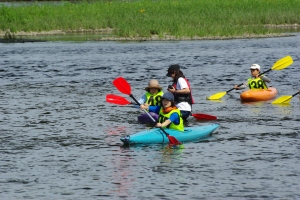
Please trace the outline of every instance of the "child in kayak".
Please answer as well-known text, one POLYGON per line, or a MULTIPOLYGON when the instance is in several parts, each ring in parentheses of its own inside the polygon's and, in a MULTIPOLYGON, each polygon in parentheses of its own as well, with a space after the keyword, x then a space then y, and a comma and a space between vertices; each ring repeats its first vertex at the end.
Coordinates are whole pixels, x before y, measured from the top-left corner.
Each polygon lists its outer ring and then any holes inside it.
POLYGON ((251 78, 248 78, 247 82, 243 83, 244 84, 240 86, 236 85, 233 87, 237 90, 242 89, 246 89, 244 88, 249 87, 249 89, 266 89, 268 88, 266 84, 266 82, 269 83, 272 81, 267 77, 265 75, 259 76, 260 72, 260 66, 257 64, 252 64, 250 68, 251 72, 251 78))
POLYGON ((172 93, 174 95, 174 99, 176 104, 176 106, 181 112, 183 120, 186 121, 187 119, 191 114, 192 108, 192 104, 194 104, 194 101, 192 96, 191 91, 190 85, 188 81, 185 77, 183 73, 180 69, 180 65, 176 64, 172 64, 174 65, 169 66, 167 75, 165 76, 171 77, 173 80, 173 84, 168 87, 168 91, 172 93))
MULTIPOLYGON (((142 105, 149 106, 160 106, 161 104, 161 98, 163 94, 162 87, 160 86, 158 81, 154 79, 152 79, 151 81, 150 79, 148 86, 145 88, 146 92, 139 100, 138 102, 142 105)), ((152 119, 145 113, 142 114, 138 116, 138 121, 143 124, 147 124, 150 126, 154 126, 152 119)), ((158 118, 158 114, 151 112, 150 114, 157 122, 158 118)), ((138 104, 133 107, 139 108, 138 104)))
POLYGON ((183 121, 180 110, 175 106, 174 97, 174 96, 171 92, 167 92, 162 96, 161 105, 162 106, 155 106, 141 105, 140 108, 143 109, 147 109, 151 112, 155 112, 155 113, 159 114, 158 122, 155 127, 160 127, 173 129, 175 130, 184 131, 184 126, 183 121))
POLYGON ((154 106, 155 105, 161 105, 161 98, 163 94, 162 88, 163 87, 159 86, 159 82, 155 79, 151 79, 153 80, 150 80, 148 86, 145 88, 146 92, 139 100, 139 103, 142 104, 154 106))

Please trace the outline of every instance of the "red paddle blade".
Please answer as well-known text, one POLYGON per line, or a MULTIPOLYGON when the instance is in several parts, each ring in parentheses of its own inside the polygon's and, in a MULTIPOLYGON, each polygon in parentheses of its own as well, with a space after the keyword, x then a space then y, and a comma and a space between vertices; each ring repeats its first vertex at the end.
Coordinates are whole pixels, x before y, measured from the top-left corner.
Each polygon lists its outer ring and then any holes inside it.
POLYGON ((196 118, 198 120, 216 120, 217 118, 217 117, 212 115, 200 113, 196 113, 191 115, 196 118))
POLYGON ((109 103, 121 105, 127 105, 132 103, 130 102, 125 98, 124 97, 112 94, 107 94, 106 97, 106 101, 109 103))
POLYGON ((174 137, 169 135, 167 136, 169 140, 169 145, 180 145, 181 143, 174 137))
POLYGON ((124 94, 131 95, 131 87, 129 83, 122 77, 120 77, 116 78, 113 82, 113 83, 118 90, 122 93, 124 94))

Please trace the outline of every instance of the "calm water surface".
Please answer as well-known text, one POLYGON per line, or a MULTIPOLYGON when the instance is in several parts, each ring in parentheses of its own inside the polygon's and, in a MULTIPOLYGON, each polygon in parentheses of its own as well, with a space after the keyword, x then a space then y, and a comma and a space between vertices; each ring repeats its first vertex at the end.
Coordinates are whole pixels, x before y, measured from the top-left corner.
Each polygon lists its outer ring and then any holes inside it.
POLYGON ((0 44, 0 114, 0 164, 0 199, 203 199, 299 199, 300 149, 300 105, 298 97, 294 97, 289 105, 277 106, 267 102, 251 104, 242 104, 239 99, 240 91, 233 91, 218 101, 207 101, 206 97, 218 92, 229 90, 236 84, 244 82, 250 74, 249 68, 252 63, 259 63, 264 71, 271 68, 277 60, 287 55, 291 55, 294 61, 293 65, 281 71, 272 71, 267 74, 273 81, 272 85, 279 90, 279 95, 291 95, 299 91, 300 35, 293 37, 212 41, 150 42, 132 42, 128 43, 110 42, 59 42, 0 44), (128 106, 119 106, 106 103, 105 96, 109 93, 122 95, 111 83, 117 76, 123 76, 131 85, 133 94, 137 99, 144 93, 143 89, 151 78, 157 78, 166 90, 171 80, 165 76, 167 68, 171 63, 180 63, 183 67, 183 71, 191 82, 196 103, 193 107, 193 111, 216 115, 218 121, 198 121, 189 117, 189 126, 197 126, 210 123, 220 123, 220 128, 210 137, 201 141, 184 144, 184 149, 168 149, 160 145, 137 146, 123 147, 119 137, 148 128, 137 123, 137 115, 141 112, 128 106))

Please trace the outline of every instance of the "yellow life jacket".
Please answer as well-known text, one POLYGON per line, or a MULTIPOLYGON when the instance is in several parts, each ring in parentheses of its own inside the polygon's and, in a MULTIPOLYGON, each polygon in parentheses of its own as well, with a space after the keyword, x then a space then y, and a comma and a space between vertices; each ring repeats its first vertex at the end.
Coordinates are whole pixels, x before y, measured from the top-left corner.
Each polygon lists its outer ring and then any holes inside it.
POLYGON ((154 95, 153 96, 150 92, 146 92, 146 103, 150 105, 151 106, 161 106, 161 99, 163 95, 163 91, 162 90, 160 91, 154 95))
POLYGON ((252 89, 266 89, 268 88, 265 82, 260 78, 250 78, 247 80, 249 88, 252 89))
MULTIPOLYGON (((179 118, 179 122, 180 123, 176 124, 173 122, 170 123, 166 128, 174 129, 175 130, 184 131, 184 127, 183 120, 181 116, 181 113, 179 109, 176 109, 172 110, 168 113, 163 113, 163 107, 162 107, 159 112, 159 116, 158 121, 159 123, 163 123, 165 121, 170 118, 171 114, 175 112, 178 114, 179 118)), ((163 128, 165 128, 164 126, 163 128)))

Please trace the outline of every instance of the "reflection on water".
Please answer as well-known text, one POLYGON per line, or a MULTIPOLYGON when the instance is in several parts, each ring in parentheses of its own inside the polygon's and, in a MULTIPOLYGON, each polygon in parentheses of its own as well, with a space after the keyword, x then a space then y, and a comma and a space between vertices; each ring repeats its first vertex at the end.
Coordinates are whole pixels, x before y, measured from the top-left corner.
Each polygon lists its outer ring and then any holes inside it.
POLYGON ((168 163, 172 163, 173 161, 174 160, 179 159, 181 158, 180 154, 183 152, 184 148, 184 144, 180 144, 182 145, 175 145, 169 146, 169 145, 162 148, 162 153, 163 151, 162 157, 163 155, 163 161, 168 163))
MULTIPOLYGON (((240 91, 234 91, 215 102, 205 98, 219 91, 226 91, 236 84, 244 81, 249 75, 248 67, 253 63, 258 63, 265 69, 271 68, 275 61, 287 55, 291 55, 295 63, 285 70, 269 72, 269 76, 281 95, 288 95, 288 91, 299 91, 299 34, 295 37, 210 41, 142 42, 55 42, 0 44, 0 73, 1 83, 0 98, 1 184, 0 199, 177 199, 184 197, 188 199, 210 198, 215 199, 223 198, 228 199, 263 198, 299 199, 299 150, 297 149, 299 138, 300 98, 293 98, 289 105, 274 105, 270 102, 240 103, 240 91), (137 118, 141 111, 130 106, 121 106, 108 104, 105 99, 106 94, 112 93, 121 95, 111 82, 118 76, 123 76, 131 85, 133 94, 136 98, 142 96, 149 79, 157 79, 165 90, 172 80, 165 76, 167 67, 172 63, 181 63, 183 71, 193 87, 193 95, 196 102, 193 106, 193 111, 217 116, 220 126, 208 139, 187 143, 180 147, 171 148, 166 145, 144 145, 122 146, 121 137, 135 133, 149 127, 138 123, 137 118)), ((199 126, 211 123, 211 121, 198 121, 193 117, 189 117, 189 126, 199 126)))
POLYGON ((284 104, 281 105, 274 105, 275 112, 280 115, 284 116, 288 116, 292 114, 293 114, 293 109, 296 109, 290 105, 284 104))

